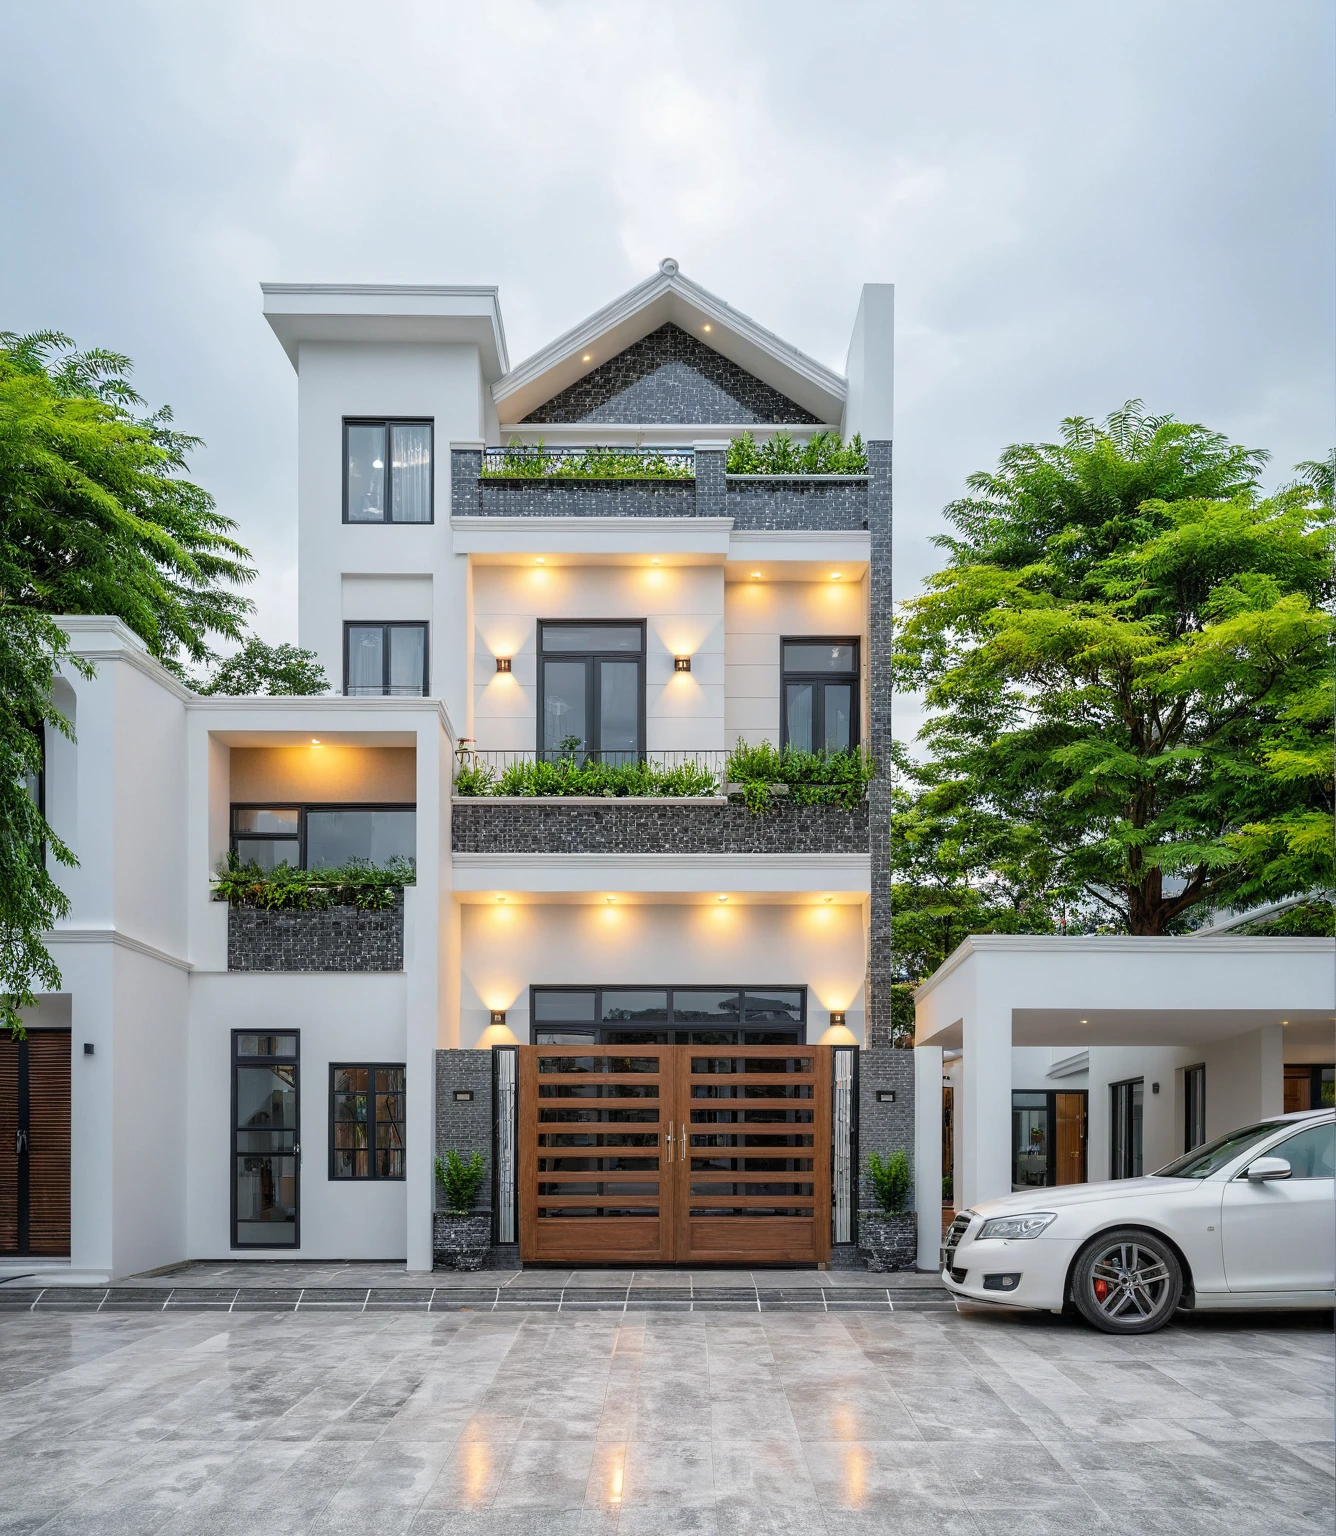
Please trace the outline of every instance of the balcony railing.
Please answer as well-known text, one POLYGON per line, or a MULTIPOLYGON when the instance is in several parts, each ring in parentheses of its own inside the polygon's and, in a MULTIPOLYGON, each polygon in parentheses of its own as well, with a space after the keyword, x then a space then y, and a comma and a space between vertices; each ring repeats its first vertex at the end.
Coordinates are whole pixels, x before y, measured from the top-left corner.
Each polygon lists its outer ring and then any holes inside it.
POLYGON ((482 477, 499 479, 652 479, 691 480, 695 474, 695 454, 691 449, 626 448, 594 446, 561 448, 514 445, 484 449, 482 459, 482 477))
POLYGON ((721 794, 729 752, 723 749, 661 751, 641 754, 627 751, 593 751, 475 750, 467 747, 460 751, 454 789, 457 797, 520 796, 524 797, 667 798, 715 796, 721 794))
POLYGON ((398 685, 372 685, 348 684, 345 689, 345 696, 352 697, 424 697, 424 690, 422 683, 398 685))

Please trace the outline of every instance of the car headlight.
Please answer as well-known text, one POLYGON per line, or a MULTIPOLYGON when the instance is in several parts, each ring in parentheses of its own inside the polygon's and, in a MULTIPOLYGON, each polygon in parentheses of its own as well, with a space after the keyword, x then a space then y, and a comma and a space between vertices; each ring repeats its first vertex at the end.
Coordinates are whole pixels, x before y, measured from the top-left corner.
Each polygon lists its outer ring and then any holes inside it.
POLYGON ((1032 1239, 1042 1233, 1056 1218, 1056 1213, 1032 1213, 1014 1216, 999 1217, 986 1220, 976 1239, 1032 1239))

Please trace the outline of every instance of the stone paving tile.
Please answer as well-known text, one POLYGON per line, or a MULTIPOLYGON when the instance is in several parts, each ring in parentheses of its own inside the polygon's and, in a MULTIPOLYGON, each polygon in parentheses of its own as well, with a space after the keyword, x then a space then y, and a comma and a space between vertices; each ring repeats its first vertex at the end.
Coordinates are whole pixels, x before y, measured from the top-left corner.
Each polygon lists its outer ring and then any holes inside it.
POLYGON ((359 1310, 292 1299, 288 1311, 71 1309, 0 1316, 0 1536, 277 1536, 372 1531, 422 1536, 848 1536, 1135 1531, 1282 1536, 1333 1529, 1332 1343, 1329 1318, 1192 1318, 1148 1339, 1107 1339, 1064 1317, 921 1311, 672 1312, 359 1310))

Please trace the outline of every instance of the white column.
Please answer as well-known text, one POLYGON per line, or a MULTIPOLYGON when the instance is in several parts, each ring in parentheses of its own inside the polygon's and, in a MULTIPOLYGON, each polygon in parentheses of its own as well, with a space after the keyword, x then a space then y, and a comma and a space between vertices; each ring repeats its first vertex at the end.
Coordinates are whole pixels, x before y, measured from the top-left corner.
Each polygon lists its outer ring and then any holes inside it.
POLYGON ((920 1046, 914 1048, 915 1070, 915 1206, 917 1214, 918 1269, 937 1271, 941 1232, 942 1104, 942 1048, 932 1046, 920 1046))
POLYGON ((1010 1008, 988 1002, 979 994, 963 1020, 962 1158, 956 1174, 957 1210, 1011 1193, 1011 1060, 1012 1038, 1010 1008))

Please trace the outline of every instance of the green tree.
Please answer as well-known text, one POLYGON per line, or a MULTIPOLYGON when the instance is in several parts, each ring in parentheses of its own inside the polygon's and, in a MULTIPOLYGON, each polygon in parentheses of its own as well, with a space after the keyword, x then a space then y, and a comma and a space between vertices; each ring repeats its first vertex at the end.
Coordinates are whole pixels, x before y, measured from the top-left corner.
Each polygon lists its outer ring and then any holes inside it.
POLYGON ((207 678, 194 684, 196 691, 204 695, 251 696, 295 696, 323 694, 329 691, 329 682, 315 652, 284 643, 271 647, 256 636, 249 636, 234 654, 217 663, 207 678))
POLYGON ((1333 885, 1331 467, 1306 464, 1297 482, 1268 497, 1258 485, 1266 454, 1240 447, 1198 425, 1147 415, 1134 400, 1101 423, 1070 417, 1057 443, 1017 445, 1004 451, 997 470, 969 477, 969 495, 945 509, 955 533, 938 538, 950 559, 898 621, 892 668, 897 687, 923 690, 931 715, 921 734, 931 758, 922 772, 937 808, 966 807, 970 818, 1004 824, 1011 842, 1047 851, 1052 881, 1114 927, 1140 935, 1183 931, 1210 909, 1239 908, 1333 885))
POLYGON ((116 615, 143 639, 151 654, 180 674, 183 660, 208 661, 210 635, 239 641, 251 604, 231 587, 253 579, 247 553, 231 536, 234 524, 216 510, 211 496, 186 478, 186 455, 198 441, 173 429, 169 408, 142 415, 144 403, 128 382, 130 360, 108 351, 77 352, 66 336, 48 332, 22 337, 0 332, 0 1027, 19 1028, 18 1008, 31 1004, 34 991, 57 988, 60 974, 41 943, 42 936, 69 908, 46 861, 72 865, 76 855, 51 831, 27 788, 42 766, 39 732, 45 725, 69 735, 69 725, 53 702, 54 675, 62 662, 89 676, 92 671, 69 656, 67 640, 52 616, 83 613, 116 615))

